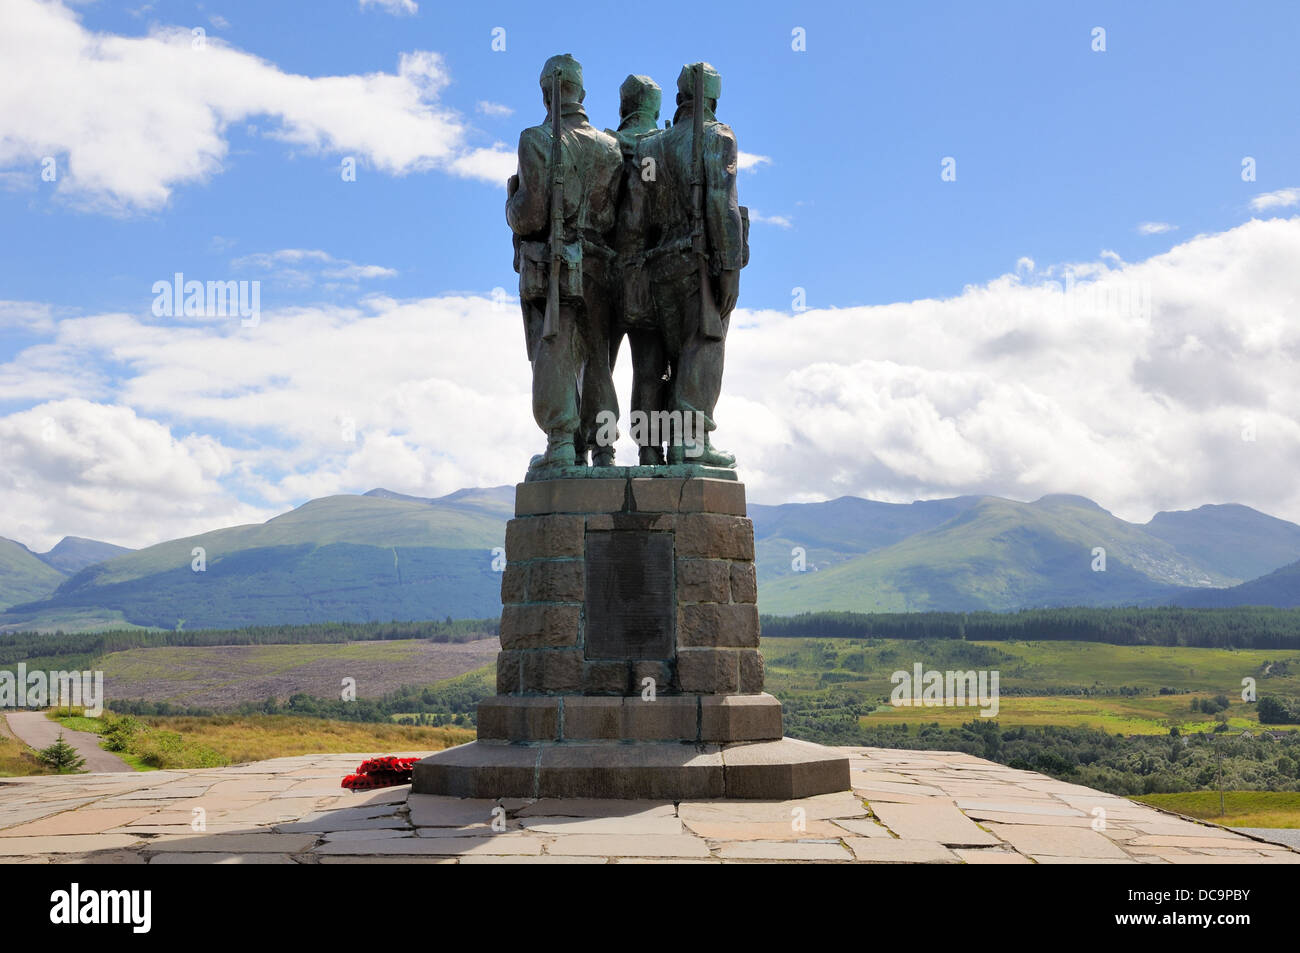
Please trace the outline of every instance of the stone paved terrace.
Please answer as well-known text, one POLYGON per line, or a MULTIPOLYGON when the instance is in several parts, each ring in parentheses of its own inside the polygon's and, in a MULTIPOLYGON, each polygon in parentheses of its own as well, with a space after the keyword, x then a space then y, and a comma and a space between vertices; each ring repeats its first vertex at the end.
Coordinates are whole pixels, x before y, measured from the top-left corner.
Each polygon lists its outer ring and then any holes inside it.
POLYGON ((407 786, 354 794, 340 788, 340 780, 370 754, 291 757, 220 769, 0 779, 0 863, 92 863, 623 862, 1130 863, 1298 863, 1300 852, 1207 824, 1196 823, 1114 796, 958 753, 851 748, 853 791, 788 802, 485 801, 411 795, 407 786), (493 808, 504 808, 505 832, 492 832, 493 808), (205 811, 206 831, 191 829, 195 807, 205 811), (1104 810, 1104 830, 1093 830, 1096 808, 1104 810), (795 829, 795 807, 804 808, 802 829, 795 829))

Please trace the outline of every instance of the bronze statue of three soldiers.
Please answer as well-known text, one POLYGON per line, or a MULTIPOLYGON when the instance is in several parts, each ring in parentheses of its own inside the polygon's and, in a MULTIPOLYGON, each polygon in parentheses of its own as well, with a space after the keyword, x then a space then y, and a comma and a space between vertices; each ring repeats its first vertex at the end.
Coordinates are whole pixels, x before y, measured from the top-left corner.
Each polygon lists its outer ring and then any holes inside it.
POLYGON ((547 119, 520 134, 517 174, 509 179, 506 216, 513 233, 527 348, 533 371, 533 406, 536 422, 547 435, 547 449, 531 461, 532 472, 583 465, 612 466, 619 410, 611 372, 624 336, 629 340, 633 370, 631 433, 638 444, 640 465, 685 464, 734 468, 735 457, 710 445, 720 387, 728 323, 738 295, 740 269, 747 263, 747 212, 737 201, 738 148, 732 129, 715 119, 721 77, 708 63, 687 64, 678 76, 677 111, 665 130, 657 127, 662 91, 649 77, 630 75, 620 87, 620 128, 599 132, 586 119, 581 65, 567 53, 548 59, 540 78, 547 119))

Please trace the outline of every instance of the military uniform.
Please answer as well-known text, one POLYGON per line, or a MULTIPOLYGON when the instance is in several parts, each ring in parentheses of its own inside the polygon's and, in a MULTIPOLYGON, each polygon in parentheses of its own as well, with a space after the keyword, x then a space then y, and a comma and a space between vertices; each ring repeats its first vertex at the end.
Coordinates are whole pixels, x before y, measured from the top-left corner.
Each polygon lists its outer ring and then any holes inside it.
MULTIPOLYGON (((515 266, 520 275, 520 294, 528 352, 533 368, 533 407, 535 420, 548 437, 547 453, 534 466, 569 465, 594 445, 600 411, 610 411, 617 420, 618 405, 610 367, 609 304, 615 289, 612 237, 622 185, 623 157, 617 140, 589 125, 583 105, 582 73, 579 63, 568 55, 549 59, 540 78, 548 106, 548 120, 521 133, 518 149, 518 174, 511 179, 505 213, 516 243, 515 266), (552 135, 549 98, 551 77, 557 67, 561 72, 561 160, 563 172, 563 258, 560 288, 560 312, 554 336, 546 339, 542 331, 551 268, 550 225, 552 135)), ((607 458, 599 462, 612 462, 612 445, 607 458)))
MULTIPOLYGON (((657 123, 662 99, 661 88, 647 76, 629 75, 620 87, 620 124, 618 130, 605 130, 618 140, 624 159, 624 173, 628 188, 620 205, 616 243, 620 293, 614 298, 610 342, 610 364, 614 366, 623 337, 629 340, 633 370, 631 409, 634 414, 650 415, 667 409, 669 395, 668 366, 662 331, 649 296, 648 276, 645 267, 646 237, 632 217, 631 191, 638 187, 642 170, 635 160, 639 140, 660 133, 657 123)), ((664 464, 663 447, 644 442, 640 449, 639 462, 644 465, 664 464)))
POLYGON ((684 67, 678 81, 678 107, 671 129, 638 140, 633 160, 638 167, 650 158, 656 171, 654 182, 633 181, 629 197, 629 218, 636 233, 646 237, 645 261, 650 301, 664 336, 668 360, 672 366, 670 409, 702 416, 706 445, 701 456, 678 440, 669 445, 669 463, 687 460, 719 466, 734 466, 734 457, 707 445, 707 433, 715 428, 714 409, 720 392, 726 334, 739 271, 747 261, 747 218, 737 200, 738 144, 730 127, 717 121, 712 109, 720 90, 720 77, 708 64, 704 64, 704 121, 701 147, 704 168, 703 211, 708 267, 713 291, 721 312, 722 336, 710 337, 703 332, 700 319, 699 260, 692 247, 694 218, 692 152, 694 97, 692 66, 684 67))

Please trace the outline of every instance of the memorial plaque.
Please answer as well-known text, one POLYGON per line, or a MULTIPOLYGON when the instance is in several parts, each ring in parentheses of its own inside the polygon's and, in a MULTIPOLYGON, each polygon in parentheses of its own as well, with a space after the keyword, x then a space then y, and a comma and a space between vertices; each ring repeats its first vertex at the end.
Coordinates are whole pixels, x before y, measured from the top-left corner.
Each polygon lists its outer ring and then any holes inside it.
POLYGON ((675 616, 673 539, 669 533, 628 530, 589 533, 586 538, 586 605, 585 654, 588 659, 668 659, 672 654, 675 616))

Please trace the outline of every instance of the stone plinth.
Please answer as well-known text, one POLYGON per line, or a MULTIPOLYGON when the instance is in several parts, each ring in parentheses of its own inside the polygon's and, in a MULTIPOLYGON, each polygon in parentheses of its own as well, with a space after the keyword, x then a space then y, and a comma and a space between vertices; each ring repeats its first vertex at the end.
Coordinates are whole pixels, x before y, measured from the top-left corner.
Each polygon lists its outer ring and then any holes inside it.
POLYGON ((849 784, 848 761, 830 749, 782 738, 780 703, 763 689, 752 523, 745 517, 744 484, 685 468, 592 468, 583 473, 517 485, 515 518, 508 523, 496 695, 479 704, 479 741, 426 758, 414 768, 414 792, 472 797, 564 797, 599 791, 606 797, 705 797, 788 798, 844 790, 849 784))

